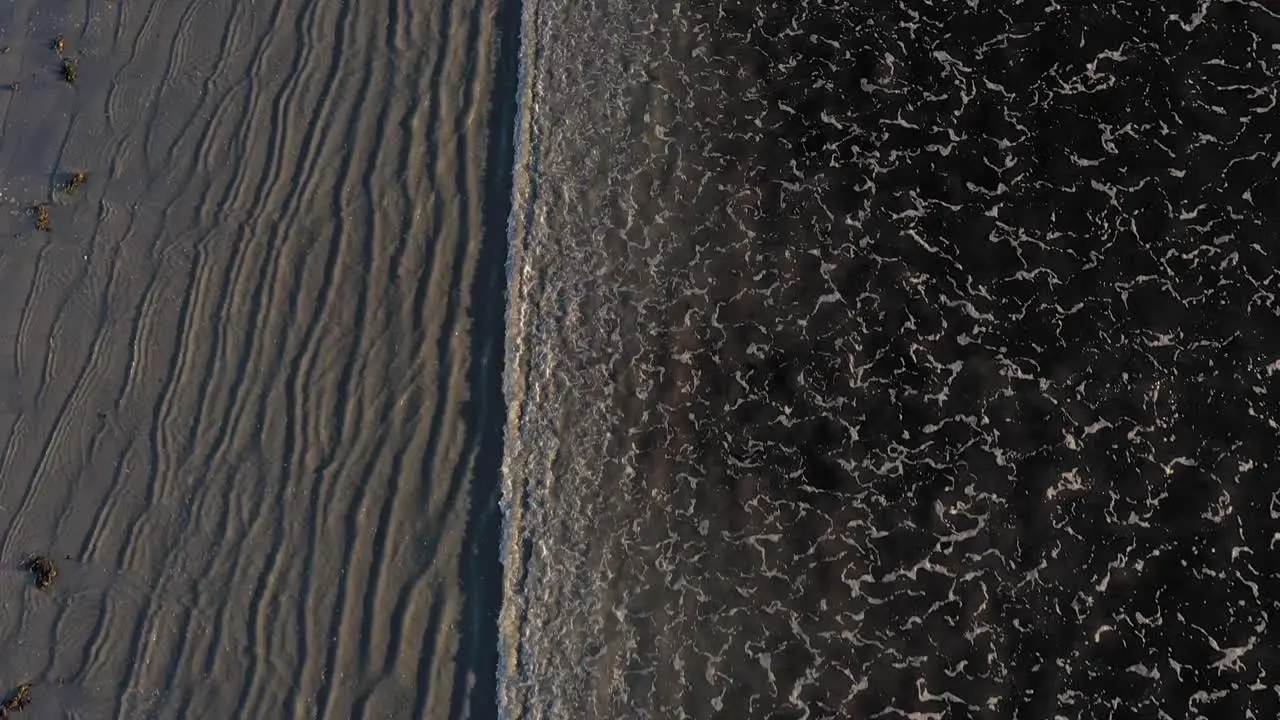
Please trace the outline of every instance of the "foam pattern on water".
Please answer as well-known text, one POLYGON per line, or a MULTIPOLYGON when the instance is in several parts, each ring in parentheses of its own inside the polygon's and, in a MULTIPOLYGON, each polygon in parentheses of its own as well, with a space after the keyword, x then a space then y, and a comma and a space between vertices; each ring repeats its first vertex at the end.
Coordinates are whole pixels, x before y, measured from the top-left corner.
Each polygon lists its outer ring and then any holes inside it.
POLYGON ((508 329, 507 582, 503 707, 508 716, 706 718, 1269 716, 1276 703, 1271 617, 1280 587, 1263 566, 1276 541, 1275 402, 1280 359, 1272 177, 1280 146, 1264 126, 1275 105, 1280 18, 1258 3, 990 7, 976 3, 806 3, 643 4, 602 10, 547 2, 528 6, 508 329))

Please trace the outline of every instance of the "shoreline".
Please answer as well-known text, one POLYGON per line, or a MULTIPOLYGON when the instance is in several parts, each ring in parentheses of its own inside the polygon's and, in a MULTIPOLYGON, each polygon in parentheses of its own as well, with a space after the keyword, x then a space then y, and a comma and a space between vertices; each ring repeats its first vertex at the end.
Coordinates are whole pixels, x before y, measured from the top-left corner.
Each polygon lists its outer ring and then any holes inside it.
POLYGON ((472 392, 466 417, 475 423, 479 438, 466 534, 463 578, 465 626, 461 629, 460 652, 466 656, 456 666, 450 716, 457 718, 496 718, 498 714, 499 619, 503 603, 502 516, 499 506, 506 411, 504 380, 508 286, 508 223, 512 205, 514 149, 513 136, 519 89, 518 64, 524 3, 500 3, 496 25, 498 34, 494 89, 489 99, 490 114, 486 154, 481 248, 471 306, 473 315, 471 363, 467 379, 472 392))

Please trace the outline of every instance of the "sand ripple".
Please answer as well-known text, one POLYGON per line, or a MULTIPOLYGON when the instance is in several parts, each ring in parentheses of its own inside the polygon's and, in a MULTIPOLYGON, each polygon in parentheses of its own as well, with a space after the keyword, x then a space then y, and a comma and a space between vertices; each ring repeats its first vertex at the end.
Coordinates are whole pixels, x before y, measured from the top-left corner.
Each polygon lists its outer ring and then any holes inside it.
POLYGON ((494 504, 502 409, 491 379, 500 373, 505 237, 484 221, 492 205, 505 228, 508 185, 488 180, 492 99, 500 85, 497 1, 427 3, 96 2, 72 8, 20 0, 0 10, 0 81, 21 80, 21 92, 0 94, 0 223, 0 561, 0 643, 0 685, 33 681, 33 713, 64 711, 95 717, 460 717, 492 688, 496 555, 471 557, 498 530, 494 504), (16 567, 30 551, 59 557, 59 583, 42 593, 16 567), (61 32, 81 68, 76 86, 60 82, 49 39, 61 32), (52 203, 54 232, 37 234, 24 210, 38 200, 52 203), (91 182, 72 197, 58 191, 54 173, 87 170, 91 182))

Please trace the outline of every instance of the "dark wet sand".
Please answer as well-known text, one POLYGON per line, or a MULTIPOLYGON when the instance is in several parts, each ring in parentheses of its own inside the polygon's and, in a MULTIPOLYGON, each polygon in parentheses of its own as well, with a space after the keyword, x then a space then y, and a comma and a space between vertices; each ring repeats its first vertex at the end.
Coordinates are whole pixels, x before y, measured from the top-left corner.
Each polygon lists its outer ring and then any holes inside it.
POLYGON ((501 377, 510 140, 511 108, 497 99, 511 96, 519 12, 491 0, 429 4, 89 2, 61 8, 20 0, 0 10, 0 83, 20 81, 20 92, 0 90, 0 640, 0 693, 33 682, 30 717, 489 717, 494 714, 495 620, 499 594, 497 477, 501 454, 501 377), (56 557, 60 575, 43 591, 18 566, 32 552, 56 557), (51 39, 60 33, 80 65, 75 86, 61 81, 51 39), (87 171, 89 183, 71 196, 56 189, 63 172, 87 171), (37 232, 28 208, 49 202, 52 232, 37 232))

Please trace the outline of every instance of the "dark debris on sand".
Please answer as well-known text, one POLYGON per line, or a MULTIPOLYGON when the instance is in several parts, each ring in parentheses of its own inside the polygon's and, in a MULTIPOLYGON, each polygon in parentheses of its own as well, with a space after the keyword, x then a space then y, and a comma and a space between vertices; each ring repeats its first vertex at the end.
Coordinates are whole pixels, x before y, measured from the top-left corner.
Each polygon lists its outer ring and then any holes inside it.
POLYGON ((71 58, 64 58, 62 62, 61 69, 62 78, 69 84, 75 84, 78 73, 77 66, 75 59, 71 58))
POLYGON ((0 706, 0 719, 6 718, 12 712, 19 712, 25 709, 31 703, 31 686, 28 682, 20 685, 12 692, 9 695, 0 706))
POLYGON ((33 210, 36 215, 36 230, 47 232, 51 231, 51 219, 48 205, 43 203, 35 206, 33 210))
POLYGON ((26 562, 24 568, 29 571, 34 575, 37 587, 40 589, 45 589, 51 586, 57 575, 57 569, 54 561, 50 558, 43 556, 35 556, 26 562))
POLYGON ((88 177, 86 173, 82 172, 76 172, 69 175, 64 183, 64 191, 69 194, 73 193, 78 189, 87 183, 88 177))

